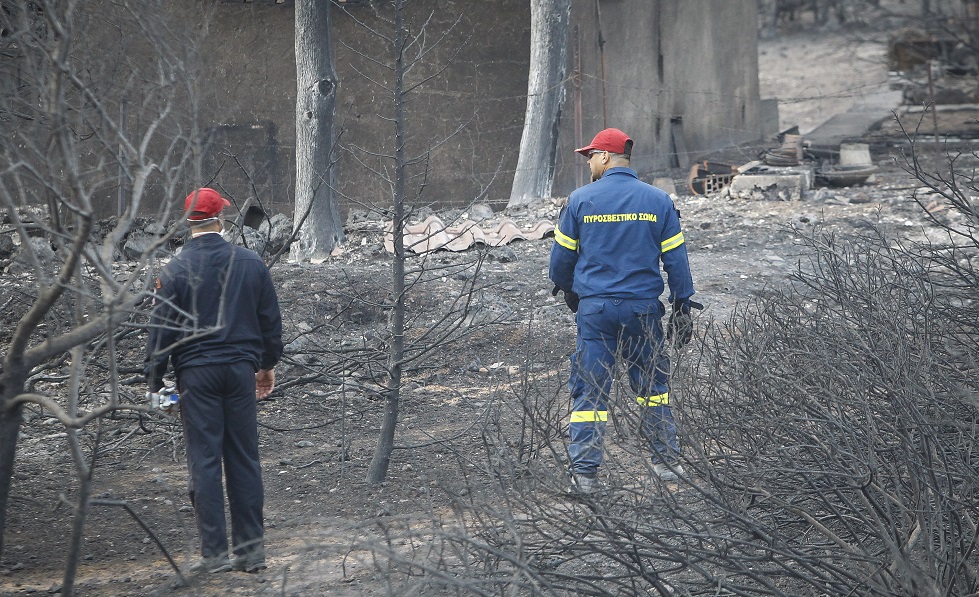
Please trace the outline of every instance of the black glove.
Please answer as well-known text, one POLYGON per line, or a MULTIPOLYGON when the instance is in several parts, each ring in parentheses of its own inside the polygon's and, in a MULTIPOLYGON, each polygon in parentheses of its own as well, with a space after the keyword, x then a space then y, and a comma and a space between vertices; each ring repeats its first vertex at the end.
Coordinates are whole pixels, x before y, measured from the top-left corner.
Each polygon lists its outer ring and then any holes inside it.
POLYGON ((691 341, 693 334, 693 321, 691 313, 691 308, 702 309, 704 305, 687 299, 673 301, 672 312, 668 321, 667 332, 667 340, 672 340, 675 347, 680 348, 686 345, 691 341))
MULTIPOLYGON (((576 313, 580 302, 579 296, 575 293, 570 291, 564 291, 564 299, 566 304, 572 313, 576 313)), ((556 296, 561 289, 557 286, 555 286, 552 291, 552 296, 556 296)))
POLYGON ((572 313, 577 313, 579 305, 580 300, 579 296, 575 293, 570 291, 565 291, 564 295, 564 299, 568 307, 572 313))

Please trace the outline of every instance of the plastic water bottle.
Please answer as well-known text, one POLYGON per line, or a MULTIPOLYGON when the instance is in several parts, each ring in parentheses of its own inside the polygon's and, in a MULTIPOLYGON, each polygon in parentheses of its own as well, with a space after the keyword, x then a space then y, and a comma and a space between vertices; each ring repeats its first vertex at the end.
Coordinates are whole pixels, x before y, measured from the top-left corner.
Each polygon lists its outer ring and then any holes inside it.
POLYGON ((167 388, 165 396, 161 397, 161 409, 169 414, 173 412, 179 401, 179 395, 175 387, 171 388, 167 388))
POLYGON ((172 413, 173 409, 179 402, 179 396, 176 387, 164 387, 159 392, 151 394, 150 398, 151 404, 151 408, 164 411, 168 413, 172 413))

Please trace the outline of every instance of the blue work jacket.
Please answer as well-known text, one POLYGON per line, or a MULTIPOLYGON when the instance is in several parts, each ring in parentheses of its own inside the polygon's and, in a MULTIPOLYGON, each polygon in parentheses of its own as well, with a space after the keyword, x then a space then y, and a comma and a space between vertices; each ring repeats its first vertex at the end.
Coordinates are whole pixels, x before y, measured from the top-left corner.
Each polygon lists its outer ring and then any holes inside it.
POLYGON ((659 263, 667 274, 670 291, 669 302, 687 299, 694 294, 687 253, 678 213, 670 197, 665 192, 639 180, 636 172, 629 168, 617 167, 606 171, 602 178, 574 191, 560 216, 550 257, 550 279, 562 290, 575 292, 582 299, 594 297, 633 299, 658 299, 665 289, 659 263))

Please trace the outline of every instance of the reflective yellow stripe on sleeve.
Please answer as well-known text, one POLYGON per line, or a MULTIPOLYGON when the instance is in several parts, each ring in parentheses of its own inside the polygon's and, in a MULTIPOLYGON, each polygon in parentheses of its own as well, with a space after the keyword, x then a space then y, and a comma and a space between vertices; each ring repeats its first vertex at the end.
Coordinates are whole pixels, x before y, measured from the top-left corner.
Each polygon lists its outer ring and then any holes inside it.
POLYGON ((571 413, 570 423, 601 422, 606 422, 608 418, 608 411, 575 411, 571 413))
POLYGON ((637 402, 642 406, 652 407, 653 406, 664 406, 669 404, 669 393, 663 393, 663 394, 651 396, 643 396, 637 397, 637 402))
POLYGON ((573 251, 577 251, 578 245, 578 239, 573 239, 564 234, 555 226, 554 232, 555 236, 555 242, 556 242, 563 247, 573 251))
POLYGON ((684 243, 683 233, 682 232, 666 240, 661 243, 661 252, 665 253, 679 246, 684 243))

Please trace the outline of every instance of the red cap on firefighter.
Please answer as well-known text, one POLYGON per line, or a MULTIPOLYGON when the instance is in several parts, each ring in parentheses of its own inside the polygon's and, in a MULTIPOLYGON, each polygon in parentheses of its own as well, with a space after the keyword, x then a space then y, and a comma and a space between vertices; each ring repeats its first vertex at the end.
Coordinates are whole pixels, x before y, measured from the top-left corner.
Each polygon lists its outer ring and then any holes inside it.
POLYGON ((588 157, 590 152, 595 150, 627 155, 631 153, 632 141, 625 133, 618 129, 614 128, 608 128, 601 131, 597 134, 589 145, 575 150, 579 154, 588 157))
POLYGON ((205 187, 196 190, 189 194, 185 200, 185 210, 188 214, 187 219, 191 221, 201 221, 211 219, 216 217, 222 212, 223 208, 231 205, 229 201, 225 199, 216 191, 210 188, 205 187))

